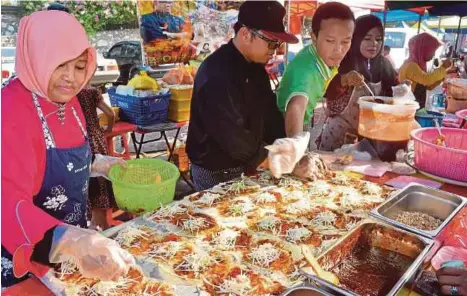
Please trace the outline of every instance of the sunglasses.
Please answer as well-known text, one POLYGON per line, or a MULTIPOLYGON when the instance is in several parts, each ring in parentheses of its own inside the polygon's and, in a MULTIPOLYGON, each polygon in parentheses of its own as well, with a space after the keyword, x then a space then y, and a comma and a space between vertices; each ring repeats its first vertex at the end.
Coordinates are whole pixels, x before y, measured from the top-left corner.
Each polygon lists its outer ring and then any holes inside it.
POLYGON ((280 47, 283 43, 282 41, 276 41, 272 40, 261 34, 259 32, 252 29, 248 28, 253 35, 267 42, 268 46, 268 49, 273 50, 275 50, 280 47))

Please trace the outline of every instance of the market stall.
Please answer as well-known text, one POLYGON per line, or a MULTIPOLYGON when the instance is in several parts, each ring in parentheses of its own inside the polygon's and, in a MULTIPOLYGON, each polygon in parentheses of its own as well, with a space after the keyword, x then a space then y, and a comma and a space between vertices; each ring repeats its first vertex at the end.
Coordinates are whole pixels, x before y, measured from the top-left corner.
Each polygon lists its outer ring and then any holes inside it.
MULTIPOLYGON (((115 282, 83 277, 72 258, 55 266, 41 279, 32 278, 3 291, 3 295, 250 295, 286 295, 293 290, 305 286, 313 290, 313 295, 439 295, 439 290, 434 273, 445 261, 458 260, 467 262, 467 130, 459 128, 433 128, 417 129, 415 123, 418 104, 401 97, 385 98, 371 96, 360 98, 359 135, 371 140, 377 152, 363 147, 363 141, 329 153, 322 153, 313 167, 315 178, 304 180, 288 174, 276 179, 268 169, 259 169, 251 174, 174 201, 175 184, 179 176, 179 169, 167 162, 156 159, 137 159, 128 161, 128 168, 113 167, 109 173, 118 207, 139 217, 101 233, 115 241, 136 258, 136 265, 115 282), (409 153, 397 153, 399 146, 406 147, 410 139, 415 142, 409 153), (391 149, 376 149, 380 144, 391 149), (415 169, 426 175, 415 175, 415 169), (425 177, 433 175, 437 182, 425 177)), ((160 129, 154 125, 163 124, 169 116, 173 121, 185 121, 182 105, 188 105, 193 77, 184 66, 168 73, 163 82, 150 79, 144 71, 127 85, 110 91, 112 104, 120 107, 120 116, 138 125, 141 136, 139 143, 133 133, 134 142, 143 145, 145 133, 160 132, 168 143, 164 130, 171 128, 179 130, 179 126, 170 125, 160 129)), ((456 97, 465 95, 463 84, 448 81, 447 92, 456 97)), ((461 125, 466 123, 461 115, 455 121, 461 125)), ((174 151, 175 143, 170 148, 169 161, 174 151)), ((160 56, 152 56, 154 64, 160 56)))

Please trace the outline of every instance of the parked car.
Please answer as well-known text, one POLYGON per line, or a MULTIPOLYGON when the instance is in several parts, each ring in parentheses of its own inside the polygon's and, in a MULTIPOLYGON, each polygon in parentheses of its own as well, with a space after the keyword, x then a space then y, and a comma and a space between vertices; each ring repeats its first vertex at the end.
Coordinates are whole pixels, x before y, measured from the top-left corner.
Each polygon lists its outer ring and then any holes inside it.
POLYGON ((1 61, 2 79, 2 83, 7 80, 13 75, 15 74, 15 56, 16 48, 14 47, 2 47, 1 50, 1 61))
POLYGON ((114 59, 117 63, 120 73, 119 77, 114 84, 117 85, 126 85, 131 77, 135 74, 136 70, 135 69, 143 64, 142 51, 141 41, 121 41, 113 45, 103 56, 108 59, 114 59))
POLYGON ((90 84, 97 87, 102 86, 108 83, 116 82, 120 74, 117 63, 114 59, 103 58, 105 57, 99 53, 97 55, 97 69, 94 75, 91 79, 90 84))

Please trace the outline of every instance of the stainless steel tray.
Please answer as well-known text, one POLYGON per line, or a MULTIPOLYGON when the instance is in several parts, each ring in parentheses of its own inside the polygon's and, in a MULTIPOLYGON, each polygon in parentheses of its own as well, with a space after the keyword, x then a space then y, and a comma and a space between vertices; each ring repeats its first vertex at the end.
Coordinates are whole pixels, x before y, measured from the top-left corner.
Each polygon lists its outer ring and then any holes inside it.
POLYGON ((460 196, 443 191, 417 184, 409 184, 397 194, 392 197, 371 211, 370 215, 376 218, 384 221, 390 224, 420 235, 430 238, 436 237, 460 210, 465 206, 467 200, 460 196), (443 221, 439 227, 433 230, 422 230, 396 221, 395 217, 402 211, 422 212, 443 221))
POLYGON ((320 289, 313 285, 309 284, 303 284, 298 286, 287 289, 287 290, 280 294, 280 296, 331 296, 334 294, 331 294, 320 289))
MULTIPOLYGON (((423 262, 433 245, 433 241, 429 239, 394 227, 385 223, 371 219, 366 219, 357 227, 339 240, 324 253, 316 259, 325 270, 330 270, 348 256, 356 246, 362 245, 362 236, 367 235, 363 239, 373 246, 375 246, 405 255, 414 259, 409 266, 387 294, 388 295, 396 295, 402 288, 406 284, 412 282, 423 267, 423 262)), ((306 274, 312 281, 316 285, 322 290, 329 291, 333 294, 351 296, 357 295, 356 293, 340 286, 336 286, 319 278, 314 275, 306 274)))

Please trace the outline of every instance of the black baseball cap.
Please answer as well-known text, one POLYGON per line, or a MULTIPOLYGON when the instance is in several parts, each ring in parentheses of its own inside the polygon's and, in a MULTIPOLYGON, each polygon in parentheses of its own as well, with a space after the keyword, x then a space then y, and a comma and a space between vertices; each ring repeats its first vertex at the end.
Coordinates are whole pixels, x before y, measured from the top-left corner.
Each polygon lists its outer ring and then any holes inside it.
POLYGON ((288 43, 298 43, 298 39, 296 36, 285 31, 284 23, 283 22, 286 12, 285 8, 277 1, 263 1, 249 0, 251 1, 246 1, 239 7, 238 22, 241 24, 251 29, 260 30, 267 36, 288 43))

